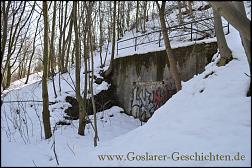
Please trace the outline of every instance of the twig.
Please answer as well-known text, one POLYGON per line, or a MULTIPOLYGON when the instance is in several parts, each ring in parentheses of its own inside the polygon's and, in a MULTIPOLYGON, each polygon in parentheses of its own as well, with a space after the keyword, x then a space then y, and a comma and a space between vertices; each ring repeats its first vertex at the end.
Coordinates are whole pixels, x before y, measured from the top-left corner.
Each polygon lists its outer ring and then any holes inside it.
POLYGON ((58 158, 56 153, 56 149, 55 136, 56 125, 57 127, 56 123, 53 130, 53 145, 52 143, 53 150, 55 157, 57 165, 59 165, 58 158))
POLYGON ((57 156, 56 151, 55 145, 56 147, 55 142, 55 137, 54 140, 54 144, 53 142, 54 146, 53 144, 53 149, 55 157, 57 164, 58 166, 59 164, 57 156))
POLYGON ((33 159, 32 161, 36 168, 37 167, 38 167, 35 163, 33 159))
POLYGON ((246 76, 251 77, 251 75, 249 75, 246 73, 244 73, 246 76))
POLYGON ((75 88, 62 76, 61 76, 64 81, 76 92, 75 88))
POLYGON ((72 150, 68 144, 67 142, 68 149, 69 148, 74 155, 75 157, 75 154, 73 150, 72 150))
POLYGON ((37 105, 36 107, 34 103, 34 109, 38 118, 40 126, 40 131, 41 139, 41 141, 43 136, 42 135, 42 126, 39 114, 38 113, 37 105))
MULTIPOLYGON (((68 74, 74 86, 74 88, 76 88, 76 87, 72 78, 70 74, 70 72, 68 72, 68 74)), ((77 89, 75 89, 75 90, 76 90, 77 89)))

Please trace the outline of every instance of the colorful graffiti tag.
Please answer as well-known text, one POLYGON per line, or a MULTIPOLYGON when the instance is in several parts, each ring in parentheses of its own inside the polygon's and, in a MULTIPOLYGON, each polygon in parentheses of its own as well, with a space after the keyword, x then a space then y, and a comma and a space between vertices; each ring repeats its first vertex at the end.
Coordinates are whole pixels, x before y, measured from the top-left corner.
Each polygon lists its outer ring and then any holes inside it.
POLYGON ((140 82, 133 85, 131 97, 131 114, 135 117, 139 118, 142 121, 146 121, 153 115, 154 111, 163 105, 172 95, 176 93, 176 90, 171 83, 166 84, 163 82, 140 82))

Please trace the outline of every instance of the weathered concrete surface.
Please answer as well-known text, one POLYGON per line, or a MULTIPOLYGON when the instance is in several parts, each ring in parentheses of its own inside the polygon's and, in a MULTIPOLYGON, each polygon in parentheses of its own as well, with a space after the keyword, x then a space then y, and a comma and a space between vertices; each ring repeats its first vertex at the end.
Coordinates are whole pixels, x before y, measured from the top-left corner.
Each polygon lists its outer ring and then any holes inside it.
MULTIPOLYGON (((168 59, 165 50, 163 51, 157 51, 139 55, 137 54, 130 56, 115 59, 113 66, 113 73, 111 78, 113 87, 115 88, 115 94, 118 100, 120 106, 124 108, 126 113, 138 118, 143 121, 147 121, 156 109, 166 102, 176 91, 174 81, 171 77, 168 59)), ((183 81, 187 81, 195 75, 201 73, 204 69, 205 65, 211 61, 212 57, 217 51, 217 42, 211 43, 204 43, 173 49, 177 63, 177 65, 183 81)))

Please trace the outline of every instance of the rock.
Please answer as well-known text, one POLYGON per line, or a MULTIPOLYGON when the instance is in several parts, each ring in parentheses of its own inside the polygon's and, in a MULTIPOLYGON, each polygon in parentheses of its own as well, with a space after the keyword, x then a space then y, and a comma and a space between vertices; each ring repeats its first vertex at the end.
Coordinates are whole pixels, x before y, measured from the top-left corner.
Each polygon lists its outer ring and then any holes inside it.
MULTIPOLYGON (((91 73, 93 71, 87 71, 87 74, 91 73)), ((83 74, 86 74, 84 71, 83 74)))
POLYGON ((69 123, 66 121, 59 121, 55 124, 58 125, 71 125, 71 123, 69 123))
POLYGON ((79 117, 79 105, 76 99, 76 98, 69 96, 68 96, 65 98, 66 102, 70 103, 72 107, 70 107, 64 111, 66 112, 65 113, 72 119, 78 119, 79 117))
MULTIPOLYGON (((116 105, 118 105, 117 101, 113 93, 112 88, 111 86, 108 90, 103 90, 98 94, 94 96, 95 103, 97 112, 101 112, 102 111, 110 108, 116 105)), ((65 111, 65 112, 68 116, 63 117, 66 119, 68 119, 75 120, 79 118, 79 105, 77 99, 73 97, 69 96, 68 95, 65 99, 65 101, 71 104, 71 107, 67 108, 65 111)), ((92 102, 91 99, 88 99, 86 108, 88 116, 93 114, 92 102)))
MULTIPOLYGON (((102 111, 110 108, 116 105, 118 105, 117 101, 113 93, 115 92, 112 91, 112 87, 111 87, 107 90, 103 90, 98 94, 94 96, 95 103, 97 112, 101 112, 102 111)), ((89 100, 88 101, 87 111, 89 115, 93 114, 92 102, 91 99, 89 100)))
POLYGON ((77 117, 64 116, 64 119, 69 120, 77 120, 79 118, 77 117))
POLYGON ((100 84, 104 81, 103 80, 102 78, 96 78, 95 81, 95 83, 99 85, 100 84))
POLYGON ((201 6, 196 10, 199 10, 200 11, 209 9, 211 7, 208 3, 207 5, 201 6))

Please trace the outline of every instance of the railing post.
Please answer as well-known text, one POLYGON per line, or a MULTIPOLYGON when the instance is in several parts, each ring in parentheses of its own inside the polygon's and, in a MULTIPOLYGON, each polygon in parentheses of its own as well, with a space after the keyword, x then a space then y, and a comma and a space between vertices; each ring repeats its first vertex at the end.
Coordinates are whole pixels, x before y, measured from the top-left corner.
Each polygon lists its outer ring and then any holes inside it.
POLYGON ((118 54, 118 40, 117 42, 117 56, 118 54))
POLYGON ((231 33, 230 32, 229 25, 229 21, 228 24, 228 33, 227 34, 231 33))
POLYGON ((191 24, 191 42, 192 40, 192 22, 191 24))
POLYGON ((135 50, 136 52, 137 42, 137 35, 135 38, 135 50))
POLYGON ((160 29, 159 38, 159 47, 161 47, 161 31, 160 29))

